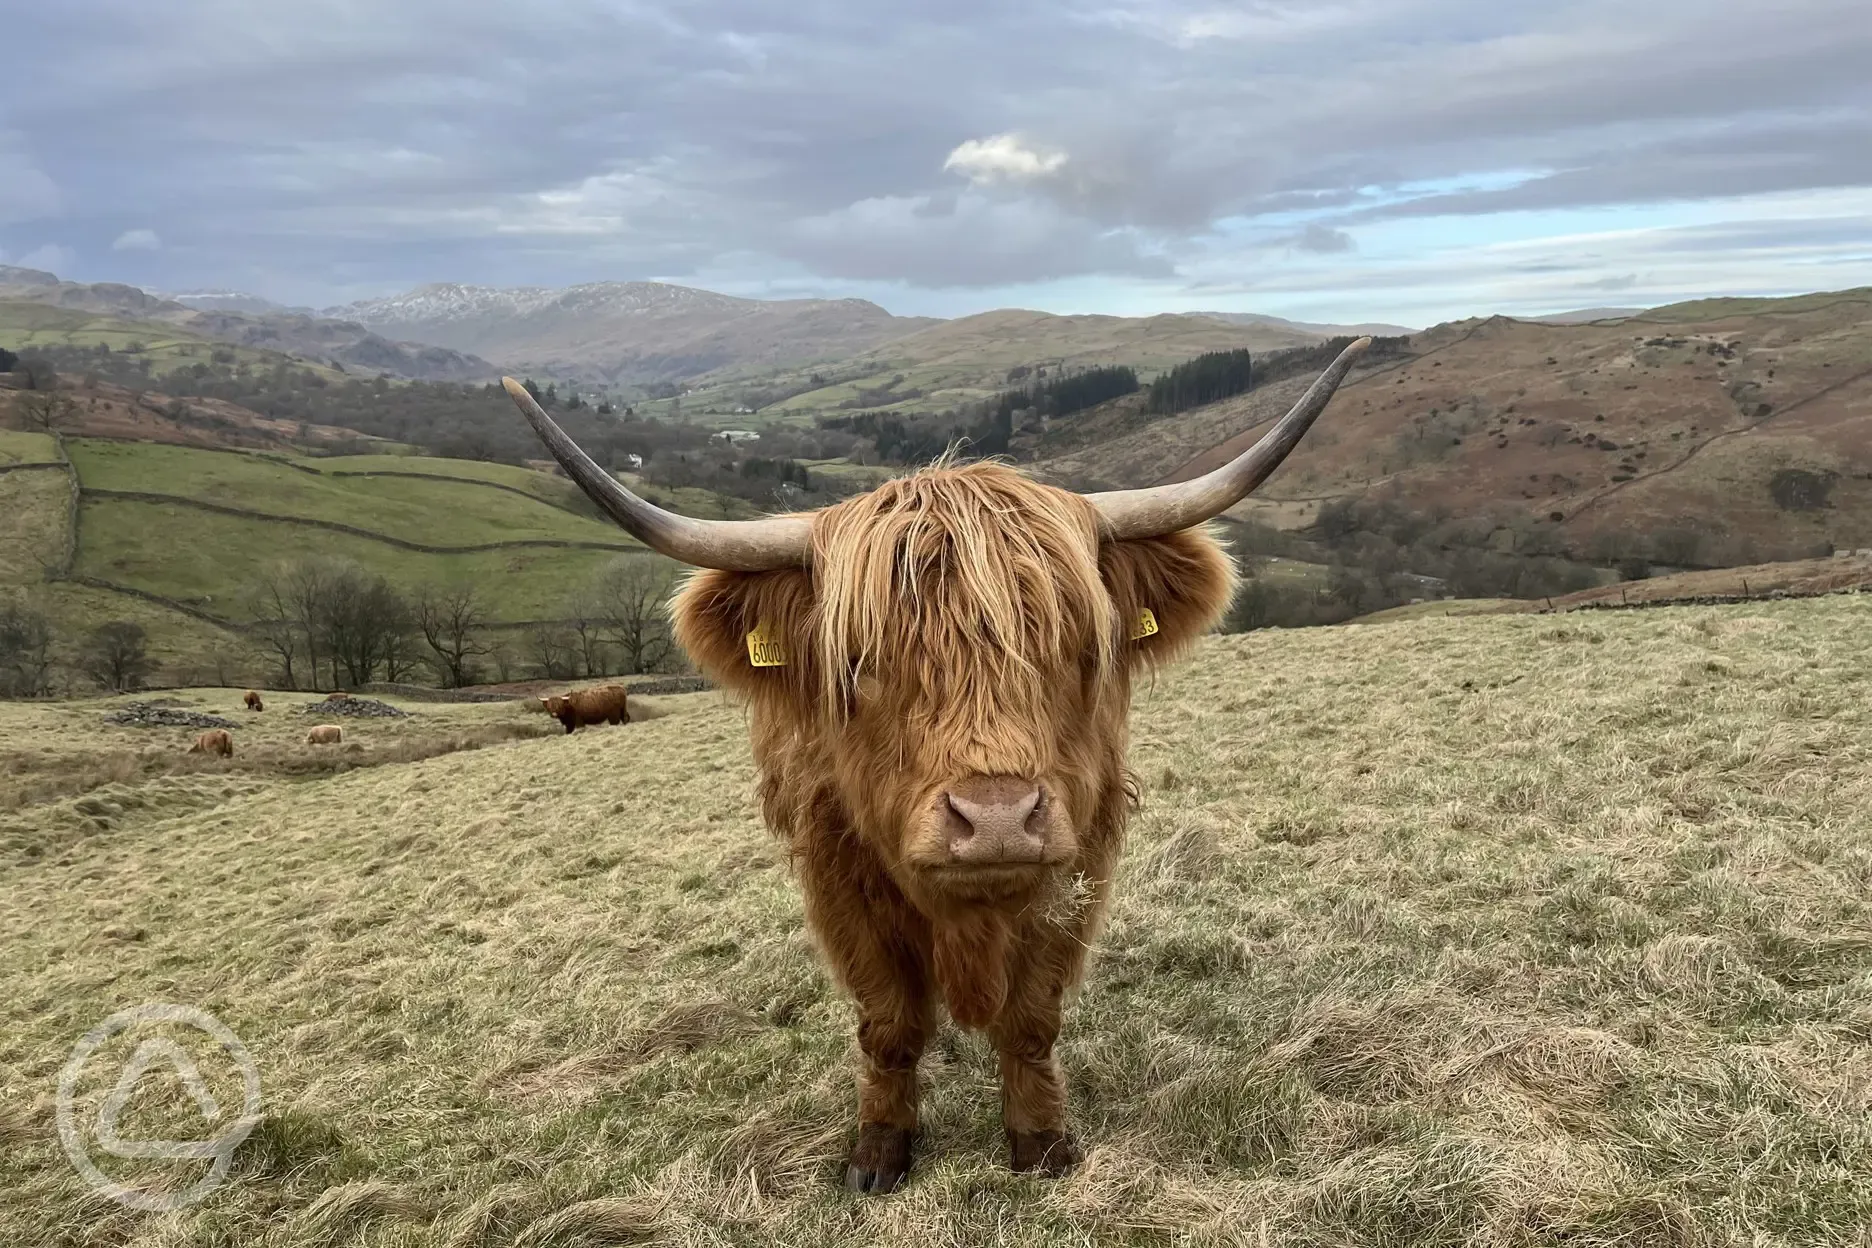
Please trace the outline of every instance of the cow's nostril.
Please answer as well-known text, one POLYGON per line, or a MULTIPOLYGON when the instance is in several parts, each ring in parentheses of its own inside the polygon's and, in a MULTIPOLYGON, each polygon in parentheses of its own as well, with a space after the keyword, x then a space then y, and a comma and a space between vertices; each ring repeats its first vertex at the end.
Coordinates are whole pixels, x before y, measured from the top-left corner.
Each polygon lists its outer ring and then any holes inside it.
POLYGON ((1046 792, 1042 789, 1037 795, 1034 803, 1023 823, 1023 832, 1030 836, 1039 835, 1044 822, 1048 815, 1048 801, 1046 792))
POLYGON ((969 781, 945 793, 946 805, 954 817, 948 820, 948 841, 950 852, 958 861, 977 863, 1038 861, 1043 855, 1046 812, 1043 791, 1035 784, 996 776, 982 781, 969 781))

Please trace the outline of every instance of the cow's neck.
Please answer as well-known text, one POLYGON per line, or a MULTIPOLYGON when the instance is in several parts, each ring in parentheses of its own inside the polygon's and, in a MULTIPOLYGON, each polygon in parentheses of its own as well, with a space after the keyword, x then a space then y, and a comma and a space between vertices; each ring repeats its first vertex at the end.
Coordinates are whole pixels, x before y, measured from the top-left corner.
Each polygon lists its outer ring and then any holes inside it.
POLYGON ((992 1023, 1002 1010, 1008 991, 1008 955, 1012 923, 1008 915, 991 909, 959 911, 945 916, 932 925, 933 973, 950 1015, 959 1025, 977 1029, 992 1023))

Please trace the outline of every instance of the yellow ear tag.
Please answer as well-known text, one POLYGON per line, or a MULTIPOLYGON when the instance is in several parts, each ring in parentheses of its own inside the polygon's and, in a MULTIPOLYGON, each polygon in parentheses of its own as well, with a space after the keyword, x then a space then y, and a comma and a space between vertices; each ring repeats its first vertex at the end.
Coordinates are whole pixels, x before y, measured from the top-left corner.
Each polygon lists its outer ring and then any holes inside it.
POLYGON ((1136 640, 1157 634, 1160 630, 1153 612, 1146 608, 1142 610, 1129 635, 1129 640, 1136 640))
POLYGON ((787 662, 785 649, 780 639, 766 631, 762 625, 747 634, 746 641, 750 664, 755 667, 774 667, 785 666, 787 662))

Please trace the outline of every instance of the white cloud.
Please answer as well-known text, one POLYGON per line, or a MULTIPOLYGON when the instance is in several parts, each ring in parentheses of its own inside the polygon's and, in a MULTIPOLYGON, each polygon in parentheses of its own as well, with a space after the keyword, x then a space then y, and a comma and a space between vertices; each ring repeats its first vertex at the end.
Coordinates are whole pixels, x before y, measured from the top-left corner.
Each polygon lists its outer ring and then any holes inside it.
POLYGON ((139 228, 126 231, 119 235, 111 246, 113 251, 155 251, 161 249, 161 242, 155 231, 145 228, 139 228))
POLYGON ((61 209, 61 199, 57 186, 24 149, 24 143, 18 135, 0 130, 0 226, 52 217, 61 209))
POLYGON ((50 242, 34 248, 20 257, 18 267, 59 273, 69 270, 75 259, 75 253, 68 247, 50 242))
POLYGON ((980 139, 970 139, 957 146, 946 159, 942 168, 959 172, 978 186, 998 182, 1032 182, 1058 173, 1067 162, 1065 153, 1039 150, 1015 134, 999 134, 980 139))

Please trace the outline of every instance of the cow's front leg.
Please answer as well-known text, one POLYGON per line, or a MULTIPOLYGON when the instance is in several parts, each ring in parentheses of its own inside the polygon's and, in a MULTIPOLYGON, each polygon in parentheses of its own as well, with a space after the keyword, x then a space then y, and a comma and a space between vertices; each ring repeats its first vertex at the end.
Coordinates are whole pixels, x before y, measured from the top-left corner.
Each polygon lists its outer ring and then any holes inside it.
POLYGON ((887 1193, 897 1188, 908 1174, 918 1123, 918 1066, 930 1029, 930 1009, 926 993, 904 989, 921 989, 922 975, 912 973, 901 982, 885 982, 867 986, 873 990, 860 996, 858 1038, 861 1057, 859 1080, 859 1133, 847 1164, 846 1187, 859 1193, 887 1193))
POLYGON ((1017 1172, 1038 1172, 1054 1178, 1070 1173, 1083 1156, 1065 1124, 1066 1085, 1054 1051, 1061 1020, 1061 987, 1031 980, 1017 985, 1007 1008, 990 1032, 999 1055, 1004 1125, 1008 1142, 1010 1167, 1017 1172))
POLYGON ((862 1194, 894 1191, 908 1174, 918 1122, 918 1064, 931 1029, 933 1005, 928 928, 872 858, 851 853, 845 838, 821 835, 805 838, 798 864, 808 925, 830 972, 856 1004, 858 1016, 858 1136, 847 1161, 846 1186, 862 1194))

